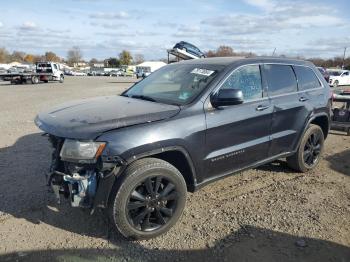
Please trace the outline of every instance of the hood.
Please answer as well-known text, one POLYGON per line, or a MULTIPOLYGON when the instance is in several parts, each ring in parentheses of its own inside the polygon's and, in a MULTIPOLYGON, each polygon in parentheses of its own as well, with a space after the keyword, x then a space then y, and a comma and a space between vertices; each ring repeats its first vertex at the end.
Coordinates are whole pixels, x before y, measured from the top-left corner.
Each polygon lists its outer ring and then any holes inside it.
POLYGON ((106 131, 123 127, 166 119, 176 115, 181 110, 178 106, 162 104, 143 100, 119 96, 108 96, 82 100, 66 103, 59 106, 38 114, 35 120, 36 125, 42 130, 50 134, 60 137, 78 139, 85 139, 90 140, 94 139, 102 133, 106 131))

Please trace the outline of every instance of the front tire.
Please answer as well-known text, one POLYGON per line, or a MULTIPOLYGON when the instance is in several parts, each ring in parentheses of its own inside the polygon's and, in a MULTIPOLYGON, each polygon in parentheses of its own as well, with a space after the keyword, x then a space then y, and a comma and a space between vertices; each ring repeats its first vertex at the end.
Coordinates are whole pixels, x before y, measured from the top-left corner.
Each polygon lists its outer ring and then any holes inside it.
POLYGON ((184 179, 180 172, 173 166, 167 162, 156 158, 147 158, 138 160, 129 166, 113 189, 108 210, 110 219, 117 230, 128 239, 136 240, 153 238, 167 232, 177 221, 180 217, 185 206, 186 198, 186 184, 184 179))
POLYGON ((288 165, 293 169, 300 172, 306 172, 316 167, 320 160, 323 151, 324 143, 324 135, 322 129, 317 125, 311 124, 306 131, 302 139, 297 152, 293 155, 287 158, 288 165))
POLYGON ((335 82, 334 80, 333 87, 336 88, 339 86, 339 82, 337 79, 335 82))
POLYGON ((59 82, 62 83, 64 82, 64 76, 62 75, 60 75, 59 82))

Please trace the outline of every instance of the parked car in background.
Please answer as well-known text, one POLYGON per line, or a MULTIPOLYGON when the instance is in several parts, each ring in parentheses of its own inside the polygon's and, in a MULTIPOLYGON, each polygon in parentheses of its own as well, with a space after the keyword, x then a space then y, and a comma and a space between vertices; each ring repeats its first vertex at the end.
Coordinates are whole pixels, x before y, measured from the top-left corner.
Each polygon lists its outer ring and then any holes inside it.
POLYGON ((317 67, 317 68, 321 73, 327 82, 329 82, 329 76, 330 76, 328 72, 327 72, 325 68, 321 67, 317 67))
POLYGON ((191 56, 194 56, 198 58, 204 58, 205 56, 205 54, 204 53, 200 51, 200 49, 195 46, 194 45, 184 41, 182 41, 178 43, 172 48, 176 50, 182 50, 180 51, 185 52, 191 56))
POLYGON ((109 72, 109 76, 116 77, 120 76, 124 76, 124 71, 123 71, 119 69, 115 70, 113 70, 109 72))
POLYGON ((83 72, 76 71, 72 71, 72 76, 87 76, 87 73, 83 72))
POLYGON ((38 114, 35 124, 47 134, 54 149, 48 182, 59 201, 61 194, 67 198, 73 207, 106 208, 112 225, 129 239, 147 239, 167 232, 179 219, 185 206, 187 191, 194 191, 214 181, 249 168, 255 167, 285 157, 289 166, 300 172, 307 172, 315 168, 321 159, 324 143, 329 131, 331 91, 325 80, 313 64, 305 61, 277 58, 227 58, 194 59, 176 63, 162 67, 118 96, 94 98, 64 104, 38 114))
POLYGON ((348 70, 344 70, 338 75, 330 75, 329 84, 335 88, 337 88, 339 86, 350 85, 350 71, 348 70))
POLYGON ((130 70, 129 70, 125 69, 127 70, 122 70, 121 72, 122 76, 129 77, 131 77, 135 75, 134 71, 130 70))
POLYGON ((97 75, 95 71, 91 71, 86 74, 89 76, 96 76, 97 75))

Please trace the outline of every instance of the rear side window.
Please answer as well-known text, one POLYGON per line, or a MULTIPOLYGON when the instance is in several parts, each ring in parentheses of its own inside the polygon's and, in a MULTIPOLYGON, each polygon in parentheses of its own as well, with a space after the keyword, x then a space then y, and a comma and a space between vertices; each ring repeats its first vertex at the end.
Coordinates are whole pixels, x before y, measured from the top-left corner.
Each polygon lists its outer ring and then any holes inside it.
POLYGON ((291 92, 296 92, 297 90, 297 83, 294 72, 291 66, 287 65, 270 64, 268 65, 264 65, 264 72, 267 80, 268 86, 268 92, 269 96, 271 96, 290 93, 291 92))
POLYGON ((262 98, 262 84, 259 65, 248 65, 239 68, 234 71, 223 84, 221 88, 226 89, 241 89, 244 97, 244 101, 262 98))
POLYGON ((307 67, 301 66, 295 66, 294 68, 298 80, 298 84, 299 90, 305 90, 309 89, 316 88, 320 87, 321 85, 317 77, 312 69, 307 67))

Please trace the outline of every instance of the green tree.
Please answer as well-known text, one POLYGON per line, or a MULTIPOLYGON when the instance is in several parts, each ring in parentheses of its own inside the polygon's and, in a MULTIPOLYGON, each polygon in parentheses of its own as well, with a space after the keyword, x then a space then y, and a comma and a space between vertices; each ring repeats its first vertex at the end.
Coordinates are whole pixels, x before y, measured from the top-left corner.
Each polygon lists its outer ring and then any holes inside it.
POLYGON ((123 50, 119 55, 119 60, 121 65, 130 65, 132 61, 133 58, 132 57, 130 52, 126 50, 123 50))

